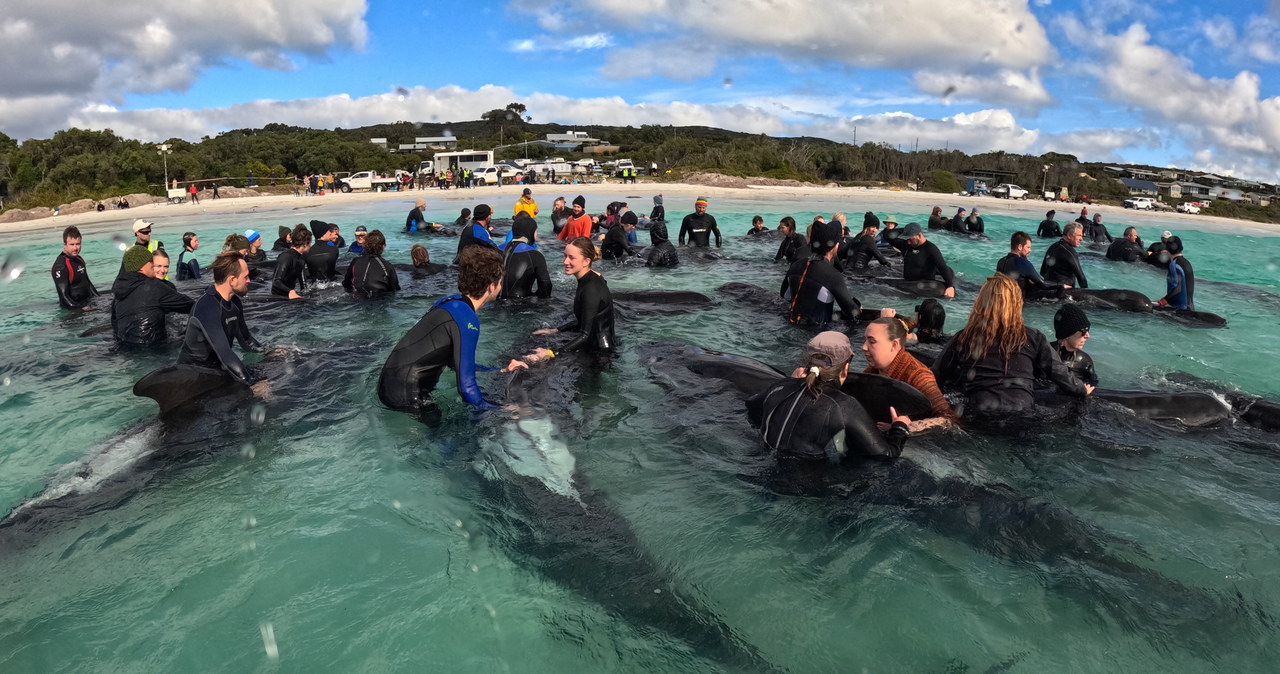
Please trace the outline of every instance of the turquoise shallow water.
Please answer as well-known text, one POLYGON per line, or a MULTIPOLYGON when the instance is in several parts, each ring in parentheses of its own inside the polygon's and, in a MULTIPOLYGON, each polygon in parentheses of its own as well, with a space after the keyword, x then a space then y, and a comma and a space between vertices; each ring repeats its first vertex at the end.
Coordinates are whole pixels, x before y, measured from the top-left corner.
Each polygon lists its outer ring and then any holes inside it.
MULTIPOLYGON (((105 321, 105 311, 74 317, 58 313, 46 269, 59 248, 56 233, 4 237, 1 252, 29 261, 25 273, 0 288, 0 425, 0 504, 7 510, 46 487, 74 482, 72 465, 88 457, 160 456, 116 473, 95 498, 79 500, 0 548, 0 671, 636 671, 715 671, 723 665, 674 634, 632 621, 538 570, 540 561, 514 548, 520 525, 499 509, 475 466, 511 437, 512 422, 494 414, 476 421, 443 383, 444 424, 434 429, 378 405, 373 389, 382 359, 443 289, 437 281, 411 282, 393 301, 356 304, 330 289, 302 307, 250 302, 247 319, 264 342, 292 348, 275 401, 224 417, 214 426, 159 435, 152 402, 131 396, 133 382, 177 353, 121 354, 100 338, 76 336, 105 321)), ((1078 517, 1104 555, 1014 557, 989 544, 1005 535, 994 519, 978 541, 948 518, 968 510, 856 494, 792 497, 753 478, 767 461, 734 396, 649 366, 639 347, 650 341, 683 341, 791 367, 807 334, 727 298, 695 313, 636 314, 621 324, 622 352, 606 370, 575 373, 550 415, 550 434, 572 450, 580 474, 608 499, 676 590, 713 612, 777 669, 791 671, 1208 671, 1273 671, 1280 598, 1280 446, 1277 437, 1244 427, 1182 432, 1106 410, 1013 437, 947 435, 915 439, 905 456, 931 473, 989 485, 1078 517)), ((1280 237, 1196 230, 1171 222, 1136 223, 1147 241, 1167 226, 1182 236, 1200 279, 1252 286, 1197 285, 1197 307, 1229 317, 1227 330, 1197 330, 1139 315, 1091 311, 1094 331, 1088 346, 1106 386, 1168 389, 1164 374, 1182 370, 1254 394, 1279 399, 1280 237)), ((743 240, 752 213, 776 220, 844 210, 855 225, 869 207, 904 222, 927 217, 900 204, 765 198, 716 201, 728 259, 669 270, 603 266, 612 286, 713 290, 731 280, 775 288, 783 269, 769 264, 777 244, 743 240)), ((210 216, 181 210, 155 221, 158 237, 174 249, 186 228, 198 232, 209 252, 225 234, 252 226, 273 240, 275 227, 317 218, 397 232, 411 203, 404 201, 210 216)), ((554 273, 558 297, 539 306, 485 308, 481 358, 493 363, 532 330, 566 316, 573 283, 554 273)), ((933 236, 962 278, 981 283, 1015 229, 1033 230, 1038 220, 988 213, 989 243, 933 236)), ((1162 295, 1164 276, 1149 268, 1086 260, 1091 285, 1162 295)), ((85 257, 100 289, 107 288, 120 256, 105 225, 86 229, 85 257)), ((405 262, 410 244, 424 241, 438 262, 451 258, 456 240, 392 235, 387 257, 405 262)), ((916 302, 871 285, 853 288, 864 303, 908 309, 916 302)), ((428 216, 450 222, 463 202, 431 200, 428 216)), ((1028 306, 1028 323, 1049 331, 1054 306, 1028 306)), ((949 331, 963 323, 971 298, 948 303, 949 331)), ((495 376, 481 383, 496 393, 504 382, 495 376)), ((647 212, 649 196, 626 199, 647 212)), ((1114 235, 1128 222, 1107 217, 1114 235)))

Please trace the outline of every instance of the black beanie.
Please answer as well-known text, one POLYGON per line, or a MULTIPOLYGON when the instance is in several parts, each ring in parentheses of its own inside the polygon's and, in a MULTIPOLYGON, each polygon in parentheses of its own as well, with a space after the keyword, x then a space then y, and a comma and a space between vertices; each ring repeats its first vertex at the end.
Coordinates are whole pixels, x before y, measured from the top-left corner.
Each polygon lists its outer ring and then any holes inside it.
POLYGON ((285 241, 293 229, 287 226, 282 225, 278 227, 278 238, 285 241))
POLYGON ((881 222, 877 216, 872 212, 869 211, 864 214, 863 229, 874 227, 878 228, 881 226, 881 222))
POLYGON ((1054 218, 1056 214, 1056 210, 1049 210, 1046 214, 1046 219, 1050 220, 1054 219, 1054 218))
POLYGON ((585 205, 586 203, 584 195, 579 195, 573 199, 572 204, 573 205, 581 206, 585 211, 585 205))
POLYGON ((513 237, 522 238, 532 242, 537 226, 536 221, 526 212, 522 211, 514 220, 512 226, 513 237))
POLYGON ((473 219, 477 221, 482 221, 490 217, 492 213, 491 207, 486 204, 480 204, 475 207, 473 214, 473 219))
POLYGON ((1167 252, 1171 254, 1179 254, 1183 252, 1184 246, 1179 236, 1171 236, 1165 243, 1167 252))
POLYGON ((810 232, 810 246, 813 252, 819 255, 824 255, 839 243, 843 235, 843 228, 839 222, 819 222, 812 225, 810 232))
POLYGON ((1083 311, 1076 304, 1066 304, 1057 311, 1054 317, 1054 328, 1056 339, 1060 340, 1079 332, 1090 328, 1089 320, 1083 311))
POLYGON ((637 216, 634 211, 627 210, 621 217, 621 223, 624 225, 638 225, 638 220, 637 216))

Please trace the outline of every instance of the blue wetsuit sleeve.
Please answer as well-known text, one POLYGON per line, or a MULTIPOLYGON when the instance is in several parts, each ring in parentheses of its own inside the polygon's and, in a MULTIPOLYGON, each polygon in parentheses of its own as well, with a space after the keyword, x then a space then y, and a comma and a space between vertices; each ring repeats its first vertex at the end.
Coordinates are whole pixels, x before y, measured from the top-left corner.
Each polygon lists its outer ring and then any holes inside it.
POLYGON ((453 318, 453 325, 449 327, 453 343, 454 367, 459 395, 468 404, 485 408, 494 406, 485 400, 475 376, 476 369, 493 369, 477 366, 475 355, 480 332, 478 319, 464 300, 463 302, 448 302, 445 307, 453 318), (458 306, 460 304, 465 305, 465 310, 458 306))

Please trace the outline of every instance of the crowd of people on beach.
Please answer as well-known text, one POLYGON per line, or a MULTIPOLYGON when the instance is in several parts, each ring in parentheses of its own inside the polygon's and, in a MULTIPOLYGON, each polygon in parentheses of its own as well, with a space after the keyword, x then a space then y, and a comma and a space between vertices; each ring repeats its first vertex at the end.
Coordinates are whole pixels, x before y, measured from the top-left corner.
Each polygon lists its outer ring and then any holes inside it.
MULTIPOLYGON (((1036 236, 1056 239, 1045 252, 1039 270, 1029 261, 1033 238, 1021 230, 1011 236, 1009 253, 995 263, 994 273, 976 292, 968 321, 952 336, 944 335, 944 299, 956 297, 957 279, 938 245, 927 237, 937 230, 985 240, 985 226, 976 208, 946 220, 935 206, 926 227, 866 212, 860 232, 852 233, 844 212, 815 217, 802 234, 789 215, 772 231, 756 215, 744 239, 780 239, 774 261, 787 263, 778 293, 788 322, 818 332, 807 346, 802 366, 747 404, 767 443, 785 456, 814 456, 844 429, 850 452, 895 455, 911 432, 1029 410, 1036 387, 1048 383, 1069 396, 1088 396, 1100 380, 1083 346, 1089 338, 1090 320, 1067 292, 1089 287, 1076 251, 1091 230, 1101 244, 1107 235, 1098 215, 1059 225, 1050 210, 1036 236), (859 403, 841 390, 852 366, 853 346, 838 321, 861 328, 866 371, 904 382, 929 400, 930 415, 914 420, 895 412, 878 426, 850 410, 859 403), (871 271, 871 262, 893 275, 874 277, 890 286, 934 293, 908 317, 890 308, 866 312, 851 290, 850 279, 871 271), (1025 301, 1067 301, 1055 315, 1053 341, 1022 321, 1025 301), (941 345, 941 351, 919 352, 922 345, 941 345), (942 392, 958 394, 955 407, 942 392)), ((379 376, 378 395, 386 407, 420 413, 434 407, 433 390, 445 369, 454 370, 461 399, 480 407, 492 407, 478 384, 476 350, 480 334, 478 311, 492 302, 551 297, 554 290, 538 232, 541 210, 528 187, 514 203, 506 240, 496 240, 492 207, 479 203, 447 225, 427 220, 423 198, 410 210, 400 237, 422 234, 457 237, 457 253, 449 265, 433 262, 425 245, 412 245, 409 264, 392 264, 384 258, 388 235, 358 225, 348 246, 339 225, 318 220, 279 229, 270 259, 261 234, 252 230, 228 235, 207 269, 199 264, 200 236, 185 231, 176 263, 153 233, 153 223, 138 218, 110 291, 112 335, 124 347, 149 347, 166 341, 166 314, 188 315, 177 364, 214 369, 247 386, 264 387, 233 349, 262 350, 245 320, 241 299, 253 286, 279 300, 304 299, 312 287, 338 284, 359 299, 381 298, 400 290, 399 271, 424 279, 456 267, 458 292, 439 299, 391 349, 379 376), (212 280, 196 300, 178 290, 169 276, 180 281, 212 280)), ((617 349, 613 294, 595 262, 641 260, 649 267, 675 267, 683 255, 714 261, 725 240, 707 198, 699 197, 681 223, 676 244, 668 238, 663 195, 655 195, 649 215, 639 216, 624 202, 610 202, 603 213, 588 214, 583 195, 557 198, 545 220, 563 248, 562 272, 576 280, 572 317, 561 325, 533 332, 547 344, 509 361, 501 371, 530 367, 571 351, 607 356, 617 349), (637 228, 648 229, 651 246, 639 249, 637 228)), ((1109 245, 1105 258, 1165 267, 1168 293, 1155 303, 1157 309, 1193 309, 1194 274, 1178 237, 1167 231, 1147 248, 1131 226, 1109 245)), ((87 311, 97 293, 80 252, 83 236, 70 226, 51 271, 61 307, 87 311)))

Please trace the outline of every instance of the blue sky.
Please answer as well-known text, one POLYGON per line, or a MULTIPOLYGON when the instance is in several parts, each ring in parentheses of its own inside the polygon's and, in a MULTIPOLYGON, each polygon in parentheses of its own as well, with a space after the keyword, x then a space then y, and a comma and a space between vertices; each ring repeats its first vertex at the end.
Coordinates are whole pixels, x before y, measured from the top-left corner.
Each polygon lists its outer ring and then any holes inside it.
POLYGON ((124 0, 111 6, 61 0, 13 0, 0 26, 0 130, 19 139, 44 137, 69 126, 104 128, 144 140, 197 139, 226 129, 278 122, 316 127, 357 126, 382 122, 465 120, 514 100, 525 103, 535 121, 571 124, 704 124, 773 135, 813 135, 837 140, 1032 153, 1065 151, 1086 160, 1177 165, 1280 183, 1280 90, 1280 8, 1273 2, 1194 3, 1165 0, 843 0, 523 0, 516 2, 376 0, 227 0, 217 6, 124 0))

